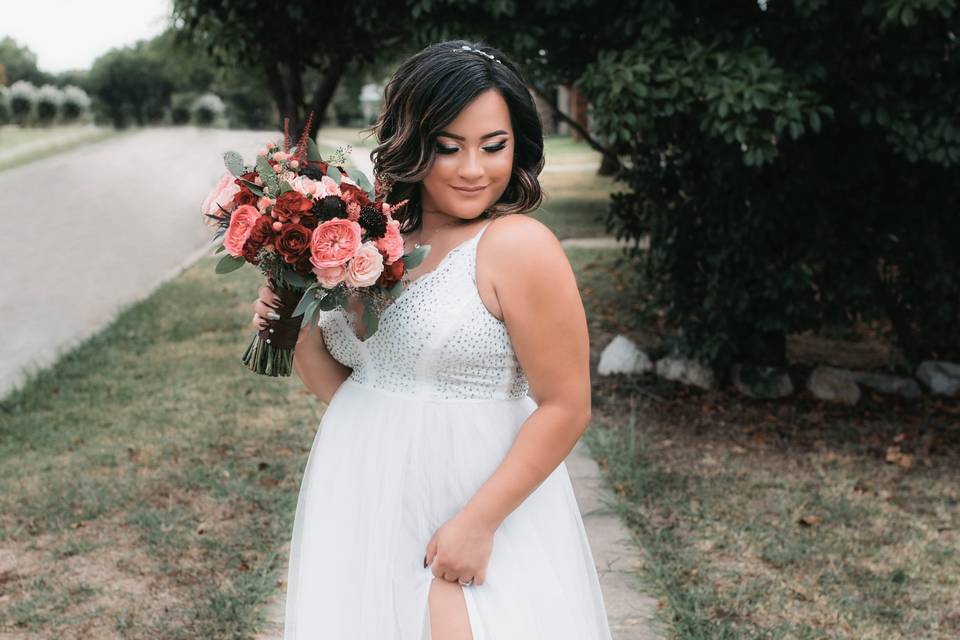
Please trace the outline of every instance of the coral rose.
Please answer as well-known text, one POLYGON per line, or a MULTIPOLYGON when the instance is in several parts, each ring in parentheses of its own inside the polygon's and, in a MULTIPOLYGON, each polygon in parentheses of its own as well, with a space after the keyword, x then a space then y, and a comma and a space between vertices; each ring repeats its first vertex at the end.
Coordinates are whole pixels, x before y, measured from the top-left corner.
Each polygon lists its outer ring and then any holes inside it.
POLYGON ((383 258, 373 242, 368 241, 363 243, 351 261, 346 265, 345 282, 352 287, 365 287, 375 284, 383 271, 383 258))
POLYGON ((404 247, 402 235, 399 229, 400 225, 399 221, 392 219, 387 221, 385 235, 375 241, 376 245, 385 255, 385 264, 391 265, 404 255, 404 247))
POLYGON ((310 244, 311 252, 311 262, 314 267, 323 268, 342 265, 355 255, 361 243, 362 230, 359 223, 341 218, 336 218, 326 221, 317 226, 312 232, 310 244))
POLYGON ((228 229, 224 235, 224 239, 223 243, 226 251, 231 255, 235 257, 243 257, 243 245, 249 237, 254 226, 261 215, 257 209, 248 205, 244 205, 239 207, 232 213, 228 229))

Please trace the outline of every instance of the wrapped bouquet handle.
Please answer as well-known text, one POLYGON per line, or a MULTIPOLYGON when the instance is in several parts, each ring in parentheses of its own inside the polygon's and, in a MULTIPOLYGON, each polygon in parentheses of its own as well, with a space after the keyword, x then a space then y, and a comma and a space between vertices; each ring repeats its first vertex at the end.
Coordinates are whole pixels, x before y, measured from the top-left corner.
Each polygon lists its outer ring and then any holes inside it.
POLYGON ((292 315, 303 295, 303 291, 279 286, 275 279, 268 277, 268 285, 280 299, 280 304, 276 311, 280 319, 267 319, 267 326, 259 330, 243 356, 243 363, 254 372, 270 376, 289 376, 293 369, 293 360, 294 350, 298 339, 303 317, 302 313, 296 316, 292 315))

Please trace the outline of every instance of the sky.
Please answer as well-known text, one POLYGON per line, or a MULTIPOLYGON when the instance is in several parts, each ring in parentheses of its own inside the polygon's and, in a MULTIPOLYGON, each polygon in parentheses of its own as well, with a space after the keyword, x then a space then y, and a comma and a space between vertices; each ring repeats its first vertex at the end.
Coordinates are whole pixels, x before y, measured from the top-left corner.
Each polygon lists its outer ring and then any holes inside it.
POLYGON ((40 70, 55 73, 72 69, 89 69, 95 59, 113 48, 134 44, 138 40, 151 38, 165 30, 170 12, 171 0, 0 0, 0 39, 9 36, 36 53, 40 70))

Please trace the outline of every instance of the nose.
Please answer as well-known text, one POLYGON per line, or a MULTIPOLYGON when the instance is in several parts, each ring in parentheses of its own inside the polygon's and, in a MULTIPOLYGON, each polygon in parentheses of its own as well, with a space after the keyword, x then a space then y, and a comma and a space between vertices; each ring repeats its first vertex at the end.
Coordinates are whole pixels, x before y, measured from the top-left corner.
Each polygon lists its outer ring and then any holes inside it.
POLYGON ((484 170, 477 150, 472 150, 462 155, 465 159, 460 165, 458 169, 458 174, 461 179, 468 183, 479 181, 484 176, 484 170))

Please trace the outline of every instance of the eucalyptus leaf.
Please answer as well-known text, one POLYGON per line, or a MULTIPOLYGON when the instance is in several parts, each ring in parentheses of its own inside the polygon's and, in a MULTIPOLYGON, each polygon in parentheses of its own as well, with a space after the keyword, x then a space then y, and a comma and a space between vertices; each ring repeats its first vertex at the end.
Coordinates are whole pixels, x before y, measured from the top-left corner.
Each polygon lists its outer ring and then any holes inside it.
POLYGON ((257 185, 253 182, 246 180, 241 179, 241 183, 248 187, 256 196, 262 197, 265 195, 260 186, 257 185))
POLYGON ((247 261, 241 257, 236 257, 228 254, 222 258, 217 264, 214 271, 219 274, 225 274, 236 270, 243 266, 247 261))
POLYGON ((295 317, 305 312, 308 307, 315 303, 318 305, 323 296, 319 293, 308 290, 304 292, 303 296, 292 313, 292 317, 295 317))
POLYGON ((340 296, 337 293, 331 292, 321 299, 319 306, 322 310, 328 311, 332 310, 338 306, 340 296))
POLYGON ((417 267, 430 251, 430 245, 421 245, 409 253, 403 256, 405 270, 417 267))
POLYGON ((392 287, 387 290, 388 295, 395 299, 400 296, 404 289, 402 282, 398 281, 392 287))
POLYGON ((282 276, 285 282, 293 287, 300 288, 306 288, 309 284, 303 275, 291 270, 284 270, 282 276))
POLYGON ((315 298, 308 303, 304 312, 301 324, 301 329, 307 326, 307 325, 316 326, 317 319, 320 309, 320 300, 315 298))
POLYGON ((215 254, 221 253, 221 252, 225 250, 225 248, 224 244, 221 243, 214 253, 215 254))
POLYGON ((276 194, 279 190, 279 181, 277 176, 269 162, 265 156, 258 156, 256 164, 256 169, 261 179, 271 193, 276 194))
POLYGON ((316 143, 313 139, 308 137, 307 146, 307 157, 308 161, 313 162, 317 162, 322 161, 322 156, 321 156, 319 148, 316 143))
POLYGON ((339 185, 342 177, 342 173, 337 167, 332 165, 328 165, 327 175, 337 184, 339 185))
POLYGON ((227 170, 236 177, 241 177, 244 172, 244 164, 241 155, 234 151, 229 151, 224 154, 224 163, 227 170))
POLYGON ((366 175, 358 169, 352 179, 369 195, 372 200, 375 199, 374 189, 366 175))
POLYGON ((282 194, 294 190, 292 186, 286 181, 281 181, 280 184, 280 194, 282 194))

